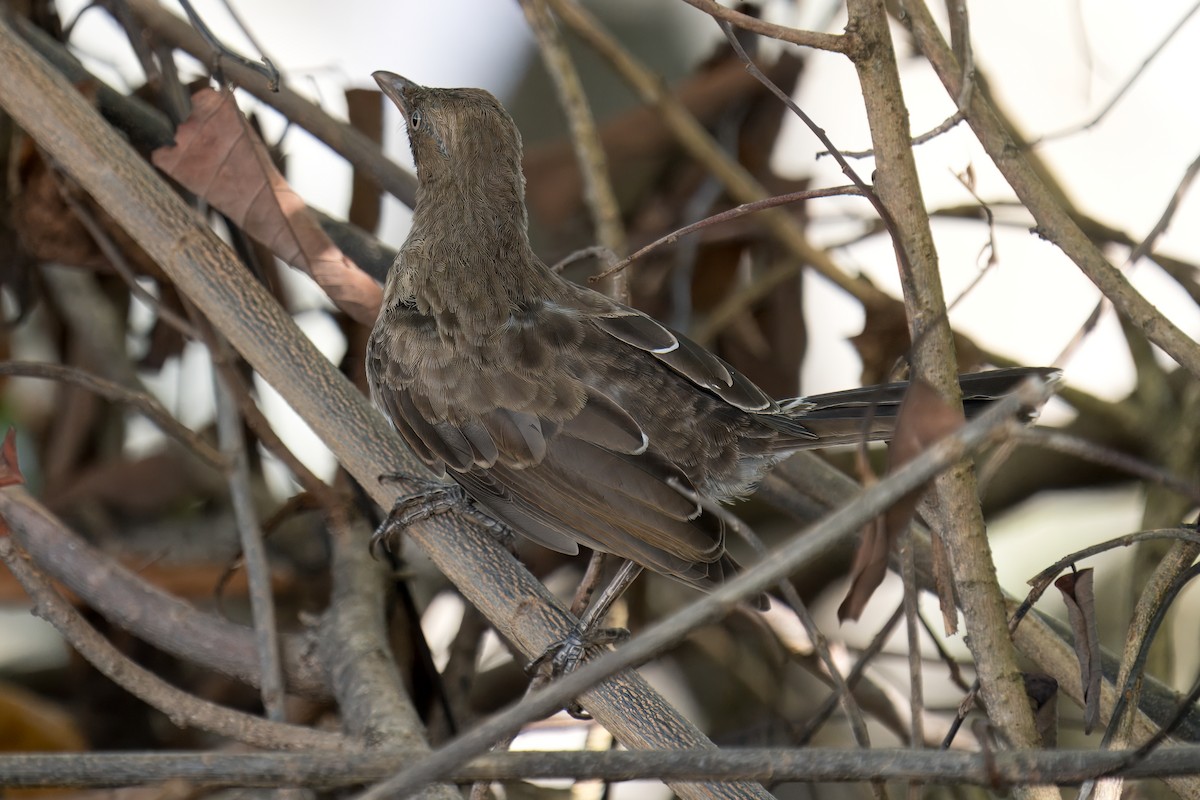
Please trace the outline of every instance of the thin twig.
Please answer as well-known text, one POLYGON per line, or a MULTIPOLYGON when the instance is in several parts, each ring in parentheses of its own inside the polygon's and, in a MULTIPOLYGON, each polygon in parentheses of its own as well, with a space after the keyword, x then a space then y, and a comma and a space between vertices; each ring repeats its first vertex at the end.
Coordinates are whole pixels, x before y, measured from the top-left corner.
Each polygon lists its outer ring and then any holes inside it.
MULTIPOLYGON (((850 671, 846 674, 845 685, 848 690, 853 691, 863 676, 867 667, 872 659, 879 654, 903 616, 903 605, 900 605, 875 634, 867 646, 862 650, 850 671)), ((810 714, 804 728, 793 736, 792 743, 797 747, 805 747, 830 717, 833 711, 841 701, 840 692, 834 691, 825 697, 820 706, 810 714)))
POLYGON ((1163 486, 1200 504, 1200 486, 1163 468, 1134 456, 1105 447, 1078 436, 1046 427, 1033 427, 1019 433, 1015 438, 1017 442, 1045 448, 1068 454, 1124 472, 1153 484, 1163 486))
POLYGON ((1010 631, 1015 631, 1017 626, 1058 575, 1064 570, 1076 563, 1083 560, 1119 547, 1127 547, 1142 541, 1165 539, 1187 541, 1200 544, 1200 532, 1187 528, 1144 531, 1113 538, 1081 549, 1066 555, 1030 579, 1031 590, 1010 618, 1009 627, 1010 631))
POLYGON ((604 271, 589 279, 594 282, 626 269, 630 264, 662 246, 672 244, 680 239, 697 231, 742 217, 759 211, 805 200, 836 196, 862 195, 856 187, 848 185, 821 189, 806 190, 774 196, 750 203, 745 203, 678 229, 648 244, 604 271))
POLYGON ((719 21, 718 24, 735 52, 745 65, 748 72, 758 80, 794 114, 798 117, 821 142, 840 167, 843 173, 872 205, 890 236, 897 260, 903 270, 907 269, 908 256, 901 242, 899 231, 891 213, 878 196, 873 187, 861 178, 836 147, 823 129, 796 104, 792 97, 771 80, 750 58, 728 22, 719 21))
POLYGON ((228 60, 260 74, 267 79, 267 85, 271 92, 279 91, 280 79, 279 72, 264 54, 261 58, 261 63, 252 61, 232 50, 217 38, 194 9, 188 0, 179 0, 192 25, 208 45, 212 53, 210 63, 215 72, 219 71, 222 60, 228 60))
MULTIPOLYGON (((914 535, 910 524, 904 535, 899 556, 904 590, 902 603, 906 627, 909 671, 911 747, 919 749, 925 747, 923 673, 923 665, 921 655, 920 628, 918 603, 919 597, 916 574, 914 535)), ((909 785, 910 796, 915 786, 909 785)))
POLYGON ((1126 94, 1132 86, 1196 12, 1200 9, 1200 2, 1190 8, 1162 39, 1115 93, 1105 106, 1088 121, 1043 136, 1033 142, 1030 147, 1085 131, 1089 130, 1103 120, 1107 115, 1126 94))
POLYGON ((223 472, 226 464, 224 456, 205 439, 178 421, 149 393, 127 388, 107 379, 73 366, 35 362, 13 361, 0 361, 0 375, 10 375, 28 378, 51 380, 78 386, 114 402, 123 403, 139 410, 165 434, 176 440, 210 467, 223 472))
POLYGON ((936 650, 940 659, 945 666, 952 682, 964 691, 968 691, 970 687, 963 676, 958 662, 943 645, 941 637, 935 632, 931 624, 923 614, 919 614, 918 618, 929 640, 936 650))
POLYGON ((248 579, 248 590, 262 677, 260 695, 268 718, 278 722, 285 722, 284 684, 273 595, 271 590, 270 571, 262 535, 250 487, 251 478, 240 416, 230 388, 223 380, 219 371, 213 371, 216 406, 216 418, 219 442, 229 465, 226 475, 231 503, 248 579))
MULTIPOLYGON (((1200 157, 1196 158, 1188 167, 1159 218, 1144 238, 1133 247, 1124 264, 1125 269, 1133 269, 1139 261, 1153 250, 1153 246, 1169 226, 1181 202, 1200 169, 1200 157)), ((1111 307, 1111 302, 1107 296, 1102 296, 1076 333, 1060 353, 1054 363, 1062 363, 1070 353, 1074 352, 1083 341, 1097 326, 1105 309, 1111 307)))
POLYGON ((554 273, 560 273, 569 265, 588 258, 594 258, 603 263, 615 263, 617 259, 614 252, 604 246, 596 245, 576 250, 568 254, 549 267, 554 273))
POLYGON ((263 447, 280 461, 292 474, 297 483, 328 513, 339 507, 342 502, 336 490, 316 476, 287 446, 278 435, 251 395, 251 388, 238 369, 239 362, 230 355, 222 356, 210 349, 213 356, 213 363, 230 389, 245 423, 263 447))
POLYGON ((846 53, 848 46, 847 36, 804 30, 774 24, 722 5, 712 0, 683 0, 714 18, 745 30, 800 46, 839 53, 846 53))
MULTIPOLYGON (((929 130, 912 138, 911 144, 915 147, 926 143, 949 131, 965 120, 965 114, 961 109, 956 111, 940 123, 929 130)), ((840 150, 841 154, 847 158, 859 159, 872 158, 876 155, 874 149, 864 150, 840 150)), ((821 150, 816 153, 816 158, 820 159, 832 155, 828 150, 821 150)))
POLYGON ((963 187, 977 202, 986 222, 988 234, 988 242, 984 248, 988 255, 986 262, 969 284, 947 305, 947 314, 952 311, 977 287, 988 272, 999 263, 996 235, 995 216, 990 206, 977 194, 974 183, 974 171, 969 167, 967 174, 956 173, 955 177, 963 187))
POLYGON ((239 13, 236 6, 228 0, 221 0, 221 4, 227 13, 237 26, 239 30, 249 43, 259 54, 265 64, 276 71, 274 83, 278 87, 279 79, 278 70, 274 66, 265 47, 247 24, 239 13))
POLYGON ((1167 230, 1179 206, 1186 195, 1200 170, 1200 155, 1188 167, 1159 218, 1143 240, 1134 247, 1127 260, 1130 264, 1135 263, 1152 251, 1160 236, 1167 230))

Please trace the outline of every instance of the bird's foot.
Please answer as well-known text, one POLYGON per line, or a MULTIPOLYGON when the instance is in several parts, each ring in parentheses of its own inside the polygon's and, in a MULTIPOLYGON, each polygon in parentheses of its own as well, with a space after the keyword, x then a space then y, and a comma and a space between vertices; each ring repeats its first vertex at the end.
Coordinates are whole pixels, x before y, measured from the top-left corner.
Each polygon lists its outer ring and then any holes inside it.
POLYGON ((515 533, 509 526, 495 519, 478 508, 462 486, 404 474, 396 473, 379 476, 381 482, 404 482, 418 486, 417 492, 398 497, 387 517, 378 527, 372 535, 370 547, 373 556, 378 557, 381 549, 391 552, 395 550, 393 546, 408 526, 434 516, 449 512, 456 512, 477 523, 501 542, 507 544, 515 538, 515 533))
MULTIPOLYGON (((588 657, 601 651, 610 645, 620 644, 629 638, 630 632, 623 628, 601 628, 590 630, 577 624, 567 636, 551 645, 538 657, 526 665, 525 670, 528 675, 541 675, 547 680, 556 679, 574 670, 588 657)), ((567 714, 577 719, 587 720, 592 718, 577 702, 571 702, 566 707, 567 714)))

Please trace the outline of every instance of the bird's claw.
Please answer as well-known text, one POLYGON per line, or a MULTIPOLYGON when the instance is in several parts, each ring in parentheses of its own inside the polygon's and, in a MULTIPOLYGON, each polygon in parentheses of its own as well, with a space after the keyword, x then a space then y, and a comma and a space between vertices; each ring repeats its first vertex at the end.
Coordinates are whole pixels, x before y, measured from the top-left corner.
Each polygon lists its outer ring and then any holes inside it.
POLYGON ((476 506, 462 486, 410 475, 390 473, 378 476, 381 482, 406 482, 417 486, 419 491, 398 497, 387 517, 376 529, 371 538, 370 549, 373 556, 379 558, 381 551, 394 552, 393 543, 398 540, 408 526, 440 514, 455 511, 478 523, 503 543, 510 541, 516 536, 510 527, 488 515, 476 506))
MULTIPOLYGON (((531 676, 541 673, 545 670, 545 677, 550 680, 556 679, 574 670, 588 657, 610 645, 619 644, 629 638, 629 631, 623 628, 604 628, 588 631, 576 625, 567 636, 551 645, 539 656, 527 664, 525 668, 526 674, 531 676)), ((588 720, 592 718, 577 702, 571 701, 564 710, 575 719, 588 720)))

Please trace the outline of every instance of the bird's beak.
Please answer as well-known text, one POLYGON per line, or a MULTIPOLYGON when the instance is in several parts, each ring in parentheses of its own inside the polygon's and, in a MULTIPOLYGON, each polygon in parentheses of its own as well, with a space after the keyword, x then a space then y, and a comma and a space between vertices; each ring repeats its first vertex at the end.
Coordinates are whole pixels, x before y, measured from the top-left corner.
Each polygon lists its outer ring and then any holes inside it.
POLYGON ((407 119, 412 110, 410 98, 415 90, 420 89, 419 85, 399 75, 386 71, 377 71, 371 74, 385 95, 393 101, 407 119))

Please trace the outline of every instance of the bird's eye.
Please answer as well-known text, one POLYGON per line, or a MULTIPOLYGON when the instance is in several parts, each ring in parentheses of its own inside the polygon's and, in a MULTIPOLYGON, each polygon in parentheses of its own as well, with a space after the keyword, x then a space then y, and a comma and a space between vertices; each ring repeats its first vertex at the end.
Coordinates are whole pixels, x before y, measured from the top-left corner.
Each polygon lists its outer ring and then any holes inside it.
POLYGON ((411 115, 410 120, 410 127, 413 129, 417 129, 420 127, 422 119, 422 115, 420 110, 414 110, 411 115))

